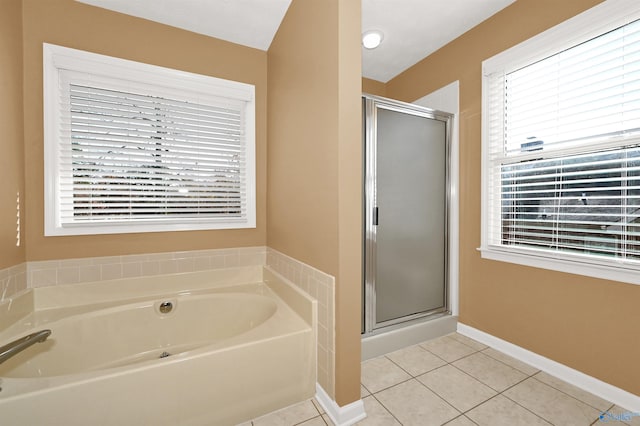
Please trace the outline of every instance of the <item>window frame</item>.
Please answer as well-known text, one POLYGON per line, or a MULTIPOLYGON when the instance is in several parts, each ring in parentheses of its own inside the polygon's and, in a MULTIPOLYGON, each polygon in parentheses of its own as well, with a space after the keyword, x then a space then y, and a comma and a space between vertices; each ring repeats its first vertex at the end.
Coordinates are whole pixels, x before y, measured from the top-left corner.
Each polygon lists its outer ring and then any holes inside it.
POLYGON ((256 228, 256 224, 255 85, 177 70, 50 44, 43 42, 44 174, 45 236, 82 235, 203 230, 256 228), (60 99, 61 83, 61 70, 68 70, 148 85, 167 93, 203 94, 210 97, 225 98, 243 103, 245 156, 246 160, 243 183, 246 196, 246 205, 243 218, 217 218, 149 219, 63 224, 61 218, 60 195, 61 168, 58 161, 62 118, 62 111, 60 99))
POLYGON ((490 76, 498 71, 506 73, 519 69, 591 39, 613 29, 640 19, 640 6, 635 0, 608 0, 566 21, 488 59, 482 62, 482 80, 481 209, 481 244, 479 250, 483 259, 498 261, 538 268, 636 284, 640 284, 640 266, 625 264, 614 259, 597 259, 565 252, 560 253, 498 244, 491 244, 489 240, 491 225, 500 220, 500 216, 495 214, 496 206, 491 204, 489 195, 491 191, 489 147, 490 143, 489 122, 490 115, 489 102, 490 76))

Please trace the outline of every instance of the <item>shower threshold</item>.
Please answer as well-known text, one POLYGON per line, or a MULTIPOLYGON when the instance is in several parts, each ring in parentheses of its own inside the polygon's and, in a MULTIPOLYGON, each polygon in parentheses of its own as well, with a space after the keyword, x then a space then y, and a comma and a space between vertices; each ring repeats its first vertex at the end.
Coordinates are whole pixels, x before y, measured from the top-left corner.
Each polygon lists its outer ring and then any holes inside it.
POLYGON ((391 352, 457 331, 457 325, 458 317, 448 314, 443 314, 436 317, 429 317, 424 319, 416 320, 376 330, 374 333, 363 335, 361 357, 362 361, 384 355, 391 352))

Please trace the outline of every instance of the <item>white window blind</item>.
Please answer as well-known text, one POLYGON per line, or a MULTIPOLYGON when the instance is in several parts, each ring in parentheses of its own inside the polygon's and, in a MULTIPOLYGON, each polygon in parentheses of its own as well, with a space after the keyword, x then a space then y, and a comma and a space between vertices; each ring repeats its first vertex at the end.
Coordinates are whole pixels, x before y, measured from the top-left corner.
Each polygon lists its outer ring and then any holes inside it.
POLYGON ((152 84, 153 75, 144 70, 145 82, 129 76, 125 79, 98 71, 72 70, 58 66, 55 78, 55 102, 58 106, 50 144, 50 168, 55 222, 50 229, 55 234, 98 233, 227 228, 255 226, 253 137, 247 100, 217 95, 216 90, 202 91, 187 87, 169 87, 164 84, 152 84))
POLYGON ((594 36, 524 64, 518 58, 510 62, 501 58, 485 61, 483 88, 484 103, 483 172, 483 249, 603 265, 612 264, 635 268, 640 267, 640 20, 611 27, 594 36))

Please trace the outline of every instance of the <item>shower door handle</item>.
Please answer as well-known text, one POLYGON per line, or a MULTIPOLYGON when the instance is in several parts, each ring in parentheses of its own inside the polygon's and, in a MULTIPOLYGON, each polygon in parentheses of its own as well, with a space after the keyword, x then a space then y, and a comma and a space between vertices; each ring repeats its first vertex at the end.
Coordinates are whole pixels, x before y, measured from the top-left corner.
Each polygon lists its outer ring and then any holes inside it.
POLYGON ((373 225, 376 226, 378 225, 378 207, 374 207, 373 210, 372 221, 373 219, 373 225))

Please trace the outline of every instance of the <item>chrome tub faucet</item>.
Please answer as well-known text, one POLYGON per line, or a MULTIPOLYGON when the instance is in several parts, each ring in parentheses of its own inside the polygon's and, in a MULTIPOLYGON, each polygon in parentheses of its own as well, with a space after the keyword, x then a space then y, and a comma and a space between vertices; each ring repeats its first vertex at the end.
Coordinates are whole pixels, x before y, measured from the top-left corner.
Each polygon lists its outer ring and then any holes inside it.
POLYGON ((18 339, 1 347, 0 348, 0 364, 21 352, 36 343, 45 341, 51 333, 51 330, 46 329, 28 335, 18 339))

